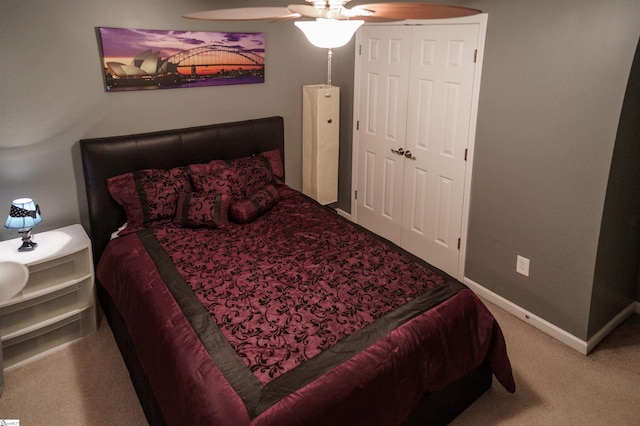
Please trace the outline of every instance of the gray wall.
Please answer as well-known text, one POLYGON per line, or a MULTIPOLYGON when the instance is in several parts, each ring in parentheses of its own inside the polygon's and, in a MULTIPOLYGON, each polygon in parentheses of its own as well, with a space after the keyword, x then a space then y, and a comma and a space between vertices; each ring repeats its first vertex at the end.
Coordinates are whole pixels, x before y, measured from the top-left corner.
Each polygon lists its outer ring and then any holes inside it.
MULTIPOLYGON (((604 207, 620 116, 632 61, 640 33, 640 2, 636 0, 540 0, 534 1, 460 0, 450 3, 477 8, 489 13, 487 40, 481 91, 471 200, 466 272, 467 277, 584 340, 622 303, 639 295, 640 289, 595 277, 601 230, 622 207, 604 207), (515 274, 516 254, 531 258, 531 274, 528 279, 515 274), (601 303, 593 295, 610 294, 601 303)), ((0 44, 4 59, 0 90, 0 208, 18 196, 30 195, 42 205, 44 221, 39 230, 86 220, 76 142, 82 138, 138 132, 273 115, 285 116, 287 181, 300 188, 301 85, 326 82, 326 52, 311 47, 291 23, 211 23, 181 19, 182 13, 219 7, 266 5, 261 1, 143 0, 3 0, 0 4, 0 44), (267 82, 261 85, 166 90, 150 92, 103 93, 94 26, 111 26, 158 29, 263 31, 267 33, 267 82)), ((333 81, 342 88, 340 196, 338 207, 350 212, 351 120, 354 45, 335 50, 333 81)), ((616 251, 603 259, 603 268, 620 261, 620 253, 616 251)), ((0 239, 14 237, 15 233, 1 228, 0 239)), ((628 189, 620 187, 624 199, 629 202, 628 189)), ((272 1, 269 5, 287 5, 291 1, 272 1)))
MULTIPOLYGON (((0 83, 0 208, 8 210, 11 200, 23 196, 30 196, 41 206, 44 220, 35 232, 81 221, 86 224, 85 201, 77 141, 83 138, 133 133, 277 115, 285 117, 287 182, 294 187, 301 188, 301 85, 326 82, 326 52, 310 45, 291 22, 270 23, 257 22, 216 23, 184 19, 181 14, 213 8, 211 1, 135 0, 1 0, 0 5, 0 43, 3 61, 0 83), (262 84, 112 93, 104 92, 95 30, 97 26, 155 29, 222 31, 250 31, 266 33, 266 82, 262 84)), ((0 239, 16 238, 17 234, 0 226, 0 239)))
MULTIPOLYGON (((507 7, 503 1, 479 2, 489 14, 487 43, 480 99, 473 181, 472 185, 466 273, 467 277, 583 340, 590 338, 595 330, 588 330, 592 304, 594 275, 606 190, 621 109, 630 69, 640 32, 640 1, 555 1, 513 2, 507 7), (531 273, 527 279, 515 273, 515 261, 518 254, 531 259, 531 273)), ((616 299, 634 299, 626 284, 611 281, 607 289, 616 299)), ((593 300, 607 311, 611 312, 610 300, 593 300)))

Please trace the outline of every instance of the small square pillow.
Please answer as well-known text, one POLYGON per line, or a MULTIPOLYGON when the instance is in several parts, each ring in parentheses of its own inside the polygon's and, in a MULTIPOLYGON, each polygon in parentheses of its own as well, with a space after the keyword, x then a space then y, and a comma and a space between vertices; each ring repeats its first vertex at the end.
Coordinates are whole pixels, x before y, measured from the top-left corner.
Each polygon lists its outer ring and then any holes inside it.
POLYGON ((279 202, 280 198, 280 194, 273 184, 267 184, 253 193, 248 197, 240 200, 232 201, 229 210, 229 214, 232 220, 239 223, 248 223, 252 221, 269 210, 279 202))
POLYGON ((176 215, 174 219, 174 223, 179 226, 189 228, 201 227, 216 228, 222 227, 228 223, 228 212, 231 199, 229 194, 220 194, 189 192, 180 194, 178 198, 176 215))
POLYGON ((180 167, 166 170, 158 169, 148 169, 132 172, 109 178, 107 182, 107 188, 114 200, 124 208, 127 218, 127 224, 126 233, 136 232, 147 226, 153 221, 175 217, 178 194, 192 190, 188 168, 180 167))

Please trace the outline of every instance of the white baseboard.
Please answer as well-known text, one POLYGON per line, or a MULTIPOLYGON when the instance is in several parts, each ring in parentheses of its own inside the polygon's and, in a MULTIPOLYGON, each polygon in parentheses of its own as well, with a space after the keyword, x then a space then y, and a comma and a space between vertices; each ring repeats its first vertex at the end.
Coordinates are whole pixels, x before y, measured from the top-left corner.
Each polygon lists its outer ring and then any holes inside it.
POLYGON ((336 208, 336 212, 341 216, 353 222, 351 213, 349 213, 339 208, 336 208))
POLYGON ((640 302, 632 302, 628 307, 624 309, 610 321, 591 338, 587 341, 582 340, 562 329, 522 308, 510 301, 487 289, 470 279, 465 277, 463 282, 478 295, 541 331, 582 354, 586 355, 592 350, 611 332, 627 318, 635 312, 640 314, 640 302))

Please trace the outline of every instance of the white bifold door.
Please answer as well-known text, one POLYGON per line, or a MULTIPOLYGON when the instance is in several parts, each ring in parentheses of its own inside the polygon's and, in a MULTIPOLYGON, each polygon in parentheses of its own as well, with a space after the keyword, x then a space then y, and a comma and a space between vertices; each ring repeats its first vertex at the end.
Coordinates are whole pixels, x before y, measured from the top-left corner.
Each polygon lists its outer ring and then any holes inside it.
POLYGON ((460 251, 465 204, 467 200, 471 166, 469 154, 475 135, 475 116, 477 109, 477 58, 481 24, 394 25, 364 26, 359 31, 356 52, 356 95, 354 111, 355 127, 354 135, 355 221, 455 277, 461 278, 463 268, 460 251))

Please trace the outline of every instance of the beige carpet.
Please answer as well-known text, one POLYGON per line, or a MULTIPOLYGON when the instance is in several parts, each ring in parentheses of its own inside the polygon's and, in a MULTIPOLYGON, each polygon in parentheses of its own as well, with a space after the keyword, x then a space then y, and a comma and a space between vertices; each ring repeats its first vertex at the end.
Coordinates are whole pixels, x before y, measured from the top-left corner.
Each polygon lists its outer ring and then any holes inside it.
POLYGON ((146 421, 125 367, 107 322, 103 317, 97 332, 49 356, 20 368, 5 373, 5 387, 0 402, 0 418, 20 419, 20 426, 46 426, 115 425, 145 425, 146 421))
POLYGON ((628 319, 611 334, 587 356, 582 355, 502 310, 486 302, 503 329, 517 387, 515 394, 509 394, 494 380, 493 387, 455 420, 455 425, 640 425, 640 315, 634 315, 628 319))
MULTIPOLYGON (((588 356, 581 355, 487 302, 503 329, 518 388, 514 395, 505 392, 496 381, 491 389, 454 421, 455 425, 640 425, 640 316, 634 314, 588 356)), ((108 325, 103 320, 98 331, 87 338, 43 359, 5 374, 5 391, 0 400, 0 419, 21 419, 21 426, 94 425, 142 425, 146 423, 108 325)))

